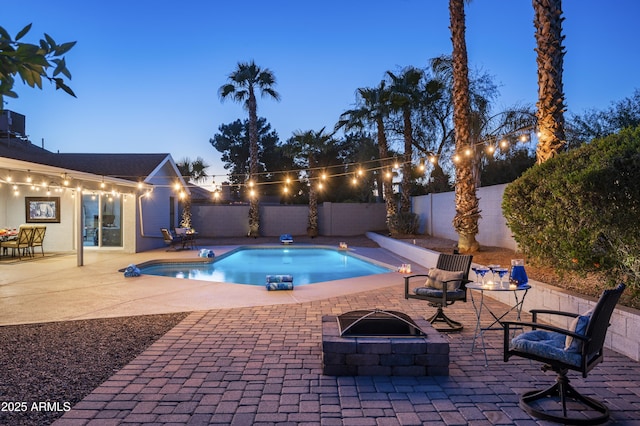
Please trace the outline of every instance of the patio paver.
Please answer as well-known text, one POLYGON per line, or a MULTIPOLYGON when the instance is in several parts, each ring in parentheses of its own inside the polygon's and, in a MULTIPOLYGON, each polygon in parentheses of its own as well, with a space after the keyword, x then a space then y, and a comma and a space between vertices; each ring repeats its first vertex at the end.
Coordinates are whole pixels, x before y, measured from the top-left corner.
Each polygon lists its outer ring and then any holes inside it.
MULTIPOLYGON (((353 310, 377 308, 398 310, 413 315, 427 316, 433 309, 422 301, 403 299, 402 282, 358 293, 299 303, 217 309, 194 312, 132 362, 114 375, 56 422, 55 426, 122 424, 228 424, 243 425, 298 424, 347 425, 441 425, 549 424, 532 418, 518 407, 518 392, 550 384, 555 379, 554 374, 542 372, 538 363, 514 359, 507 363, 502 362, 502 334, 490 331, 485 338, 489 366, 485 367, 483 354, 477 349, 472 352, 470 347, 475 317, 471 303, 459 303, 447 308, 452 317, 462 320, 466 327, 461 334, 448 334, 451 350, 450 377, 331 377, 322 375, 321 317, 353 310)), ((571 382, 586 394, 604 400, 611 410, 612 418, 617 424, 640 425, 640 364, 608 349, 604 362, 585 379, 570 373, 571 382)))

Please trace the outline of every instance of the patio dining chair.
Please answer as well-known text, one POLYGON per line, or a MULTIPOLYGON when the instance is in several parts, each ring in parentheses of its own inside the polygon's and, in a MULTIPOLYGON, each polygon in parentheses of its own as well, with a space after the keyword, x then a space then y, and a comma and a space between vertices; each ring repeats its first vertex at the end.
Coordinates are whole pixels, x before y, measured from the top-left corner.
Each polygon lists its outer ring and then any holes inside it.
POLYGON ((0 243, 0 247, 5 248, 12 248, 12 254, 14 257, 17 249, 19 259, 22 260, 22 256, 27 254, 31 257, 31 244, 33 239, 34 227, 27 225, 20 225, 16 238, 12 240, 6 241, 0 243))
POLYGON ((444 308, 458 301, 467 302, 467 291, 466 284, 470 282, 468 276, 472 261, 473 255, 447 254, 440 254, 435 267, 431 269, 427 275, 421 274, 406 276, 404 282, 405 299, 417 299, 429 302, 429 306, 436 307, 436 313, 427 320, 439 331, 452 332, 462 331, 463 327, 461 323, 450 318, 444 312, 444 308), (410 289, 412 283, 416 283, 419 279, 424 280, 423 285, 410 289), (446 323, 445 327, 437 327, 437 323, 446 323))
POLYGON ((46 232, 46 226, 37 225, 33 227, 33 233, 32 240, 30 246, 31 254, 35 256, 34 248, 40 246, 42 254, 44 257, 44 252, 43 243, 46 232))
POLYGON ((605 423, 609 417, 609 410, 603 403, 579 393, 569 382, 567 375, 569 370, 580 372, 584 378, 597 365, 603 361, 603 347, 611 316, 625 287, 622 283, 615 288, 604 291, 593 309, 583 314, 549 310, 532 310, 532 322, 506 321, 502 323, 504 328, 504 361, 507 362, 512 355, 544 363, 542 367, 543 371, 552 370, 557 374, 556 383, 546 389, 528 391, 520 396, 520 407, 534 417, 559 423, 577 425, 591 425, 605 423), (574 318, 568 329, 558 327, 538 322, 538 317, 542 314, 574 318), (512 330, 524 328, 533 328, 510 340, 512 330))

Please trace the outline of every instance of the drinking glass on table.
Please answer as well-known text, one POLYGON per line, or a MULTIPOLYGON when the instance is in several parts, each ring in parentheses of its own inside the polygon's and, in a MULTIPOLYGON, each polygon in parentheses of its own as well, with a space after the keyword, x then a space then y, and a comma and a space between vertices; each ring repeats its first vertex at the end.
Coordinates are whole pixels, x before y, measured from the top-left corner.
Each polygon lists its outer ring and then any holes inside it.
POLYGON ((494 269, 494 272, 498 274, 500 282, 499 280, 499 282, 501 287, 504 285, 504 281, 503 280, 504 276, 508 273, 509 270, 506 268, 499 267, 494 269))
POLYGON ((487 265, 487 266, 492 274, 492 279, 495 284, 496 281, 495 276, 497 267, 498 268, 500 268, 500 265, 496 264, 489 264, 491 265, 487 265))
POLYGON ((479 274, 480 276, 482 285, 486 284, 485 283, 485 279, 484 278, 487 272, 489 272, 489 268, 487 267, 480 267, 476 268, 476 279, 479 274))

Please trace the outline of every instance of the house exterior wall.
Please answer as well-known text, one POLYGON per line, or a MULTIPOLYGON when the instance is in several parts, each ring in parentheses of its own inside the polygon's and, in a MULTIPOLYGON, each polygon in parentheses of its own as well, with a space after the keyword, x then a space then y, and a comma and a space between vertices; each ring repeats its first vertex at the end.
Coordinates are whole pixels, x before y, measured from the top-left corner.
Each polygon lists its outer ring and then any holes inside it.
MULTIPOLYGON (((75 231, 74 226, 76 214, 75 209, 75 191, 68 189, 61 192, 53 192, 50 197, 60 197, 60 223, 43 223, 47 228, 43 245, 45 253, 49 251, 73 251, 75 246, 75 231)), ((26 224, 26 216, 25 197, 48 197, 40 191, 33 190, 28 187, 21 187, 18 195, 14 194, 12 189, 7 185, 3 185, 0 189, 0 227, 17 228, 22 224, 26 224)))

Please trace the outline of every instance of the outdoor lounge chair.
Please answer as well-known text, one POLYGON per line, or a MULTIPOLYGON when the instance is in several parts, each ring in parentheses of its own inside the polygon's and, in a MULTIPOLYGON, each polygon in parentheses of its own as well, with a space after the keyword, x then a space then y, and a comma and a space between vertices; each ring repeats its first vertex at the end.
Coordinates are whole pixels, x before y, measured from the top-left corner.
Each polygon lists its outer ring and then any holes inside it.
POLYGON ((428 301, 429 305, 437 308, 436 313, 427 320, 439 331, 447 331, 454 332, 463 330, 463 326, 460 322, 450 319, 442 309, 458 301, 466 302, 467 298, 466 284, 470 282, 468 276, 473 256, 456 254, 440 254, 437 261, 436 267, 431 269, 428 275, 413 275, 405 277, 405 299, 416 299, 428 301), (417 282, 416 278, 426 279, 420 287, 415 287, 412 291, 410 287, 412 282, 417 282), (448 326, 438 328, 435 324, 442 321, 448 326))
POLYGON ((511 356, 518 356, 531 360, 543 362, 542 371, 552 370, 557 374, 556 383, 547 389, 530 391, 520 395, 520 406, 531 415, 541 419, 567 424, 593 425, 606 422, 609 417, 609 410, 604 404, 589 397, 582 395, 569 384, 567 374, 569 370, 579 371, 585 379, 588 372, 603 360, 603 347, 611 316, 622 293, 625 288, 625 284, 619 284, 615 289, 605 290, 594 308, 587 313, 579 314, 561 311, 545 310, 532 310, 532 322, 518 322, 506 321, 502 323, 504 328, 504 361, 507 362, 511 356), (537 322, 539 314, 557 315, 574 318, 569 330, 537 322), (534 330, 525 332, 510 340, 511 332, 522 327, 530 327, 534 330), (580 415, 570 415, 567 405, 574 412, 580 410, 580 415))
POLYGON ((22 255, 29 254, 27 255, 31 256, 31 245, 33 238, 34 227, 27 225, 20 225, 17 236, 14 240, 5 241, 0 243, 0 247, 5 248, 12 248, 12 255, 15 256, 16 249, 18 252, 18 256, 21 261, 22 259, 22 255))
POLYGON ((169 247, 168 252, 172 247, 174 250, 178 250, 177 246, 180 246, 180 250, 185 248, 186 241, 183 237, 178 235, 174 235, 166 228, 161 228, 161 233, 162 231, 164 241, 169 247))

